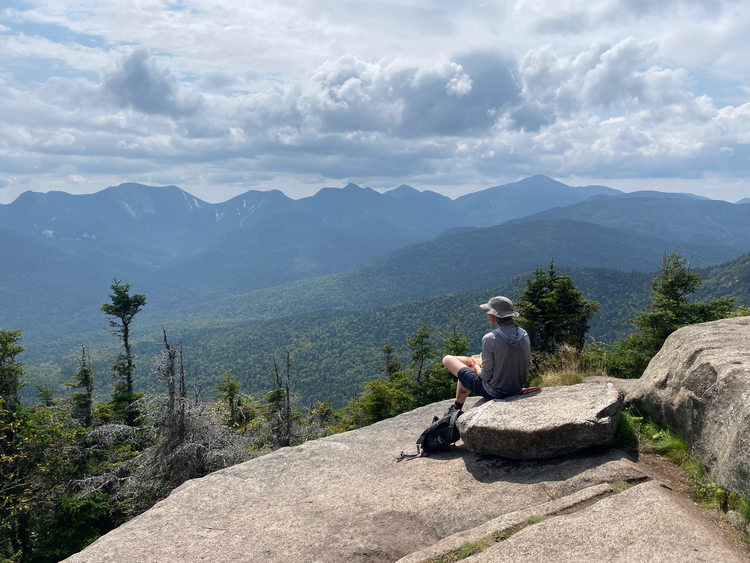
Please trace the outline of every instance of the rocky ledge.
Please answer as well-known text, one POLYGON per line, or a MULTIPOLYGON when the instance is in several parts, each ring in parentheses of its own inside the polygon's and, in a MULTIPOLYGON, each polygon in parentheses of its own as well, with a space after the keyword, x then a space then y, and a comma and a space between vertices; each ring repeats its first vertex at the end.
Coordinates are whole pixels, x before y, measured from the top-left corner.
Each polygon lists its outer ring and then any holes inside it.
POLYGON ((466 542, 478 542, 473 561, 648 561, 657 553, 662 561, 746 561, 746 556, 726 541, 716 529, 702 519, 698 509, 650 480, 649 472, 620 451, 605 447, 591 448, 549 460, 521 462, 473 453, 461 444, 442 453, 399 463, 395 461, 401 451, 415 451, 415 439, 433 418, 447 408, 449 401, 424 407, 365 428, 284 449, 185 484, 152 509, 104 536, 68 562, 160 562, 239 561, 356 563, 360 562, 427 561, 465 547, 466 542), (708 557, 708 547, 721 559, 708 557))

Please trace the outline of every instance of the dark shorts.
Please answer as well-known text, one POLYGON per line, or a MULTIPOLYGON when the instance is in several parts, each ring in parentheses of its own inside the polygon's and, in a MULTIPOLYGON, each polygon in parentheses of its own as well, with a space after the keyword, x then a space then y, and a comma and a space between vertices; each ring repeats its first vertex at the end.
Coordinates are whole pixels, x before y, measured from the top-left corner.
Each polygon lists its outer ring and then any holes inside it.
POLYGON ((468 367, 464 367, 459 370, 456 376, 463 386, 476 394, 485 398, 490 399, 496 398, 486 392, 482 381, 479 377, 474 369, 468 367))

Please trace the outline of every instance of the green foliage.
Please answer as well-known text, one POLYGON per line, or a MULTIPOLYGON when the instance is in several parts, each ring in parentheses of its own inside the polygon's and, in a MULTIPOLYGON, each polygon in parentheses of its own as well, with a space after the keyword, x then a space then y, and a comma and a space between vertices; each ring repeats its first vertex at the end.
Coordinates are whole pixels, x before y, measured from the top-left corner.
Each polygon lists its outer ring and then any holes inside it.
POLYGON ((94 384, 94 378, 95 366, 92 365, 90 356, 87 352, 85 347, 82 346, 81 356, 78 360, 79 364, 74 376, 65 386, 74 389, 81 389, 84 391, 77 391, 71 394, 70 399, 73 405, 73 416, 80 421, 85 426, 91 426, 92 422, 92 411, 94 384))
POLYGON ((407 336, 406 340, 407 344, 411 351, 411 361, 408 367, 413 371, 415 380, 417 383, 421 382, 423 374, 425 370, 425 364, 429 365, 431 361, 433 361, 437 355, 437 348, 431 343, 431 333, 428 325, 424 324, 411 336, 407 336))
POLYGON ((458 554, 458 558, 461 559, 467 558, 486 549, 491 543, 490 538, 484 538, 479 540, 467 542, 459 549, 458 554))
POLYGON ((110 328, 121 339, 124 349, 124 354, 119 355, 116 360, 111 364, 112 374, 116 381, 113 387, 112 400, 113 410, 124 417, 125 422, 130 425, 134 424, 138 414, 133 405, 143 395, 134 393, 133 378, 135 367, 131 350, 131 341, 130 326, 135 315, 142 310, 146 303, 146 297, 142 294, 129 295, 131 284, 121 284, 121 280, 115 278, 110 286, 113 293, 109 296, 112 303, 104 303, 101 308, 105 315, 113 318, 109 323, 110 328))
POLYGON ((639 377, 671 333, 684 326, 726 318, 732 315, 735 303, 735 298, 720 298, 706 304, 689 302, 689 296, 697 291, 701 284, 700 274, 691 270, 689 263, 677 251, 663 256, 658 274, 652 281, 650 293, 651 304, 628 321, 638 331, 615 342, 609 350, 605 347, 593 348, 591 354, 604 360, 611 375, 622 377, 639 377))
POLYGON ((531 525, 539 523, 547 519, 547 516, 543 515, 531 515, 523 522, 527 525, 531 525))
POLYGON ((589 328, 589 323, 600 306, 598 302, 591 302, 582 297, 582 292, 575 288, 572 278, 566 274, 557 275, 553 260, 546 272, 540 268, 535 269, 531 277, 526 280, 526 286, 518 302, 520 315, 518 322, 529 334, 533 351, 551 353, 560 345, 568 344, 582 350, 585 343, 585 336, 589 328))
POLYGON ((21 378, 23 371, 23 362, 16 361, 15 357, 24 351, 24 347, 17 343, 22 339, 22 330, 6 330, 0 329, 0 397, 4 402, 7 408, 13 409, 19 402, 19 398, 18 393, 22 387, 21 378))
POLYGON ((35 387, 38 393, 39 402, 42 406, 49 407, 54 406, 55 402, 54 395, 54 391, 47 385, 40 385, 36 384, 35 387))
POLYGON ((82 467, 77 463, 83 429, 74 422, 67 411, 54 407, 17 408, 11 413, 0 406, 0 513, 5 524, 0 531, 0 555, 11 559, 17 551, 22 553, 22 560, 37 561, 57 561, 81 549, 99 535, 100 514, 79 510, 73 515, 70 510, 76 496, 71 484, 72 480, 82 476, 82 467))
POLYGON ((705 506, 719 508, 724 511, 731 509, 739 511, 746 521, 750 521, 750 500, 746 499, 719 487, 711 481, 704 465, 691 455, 689 445, 681 436, 671 429, 662 427, 642 415, 633 404, 622 410, 614 445, 628 449, 636 449, 640 451, 657 453, 666 457, 679 466, 691 482, 694 496, 704 499, 705 506))
POLYGON ((639 442, 637 429, 639 429, 643 418, 637 415, 633 407, 628 406, 621 412, 617 427, 613 444, 616 447, 621 448, 627 451, 633 451, 638 449, 639 442))
POLYGON ((395 372, 387 380, 379 379, 364 384, 365 391, 353 399, 350 405, 351 417, 348 427, 353 428, 365 426, 400 414, 414 408, 415 402, 413 391, 415 382, 411 373, 407 372, 395 372))
MULTIPOLYGON (((456 383, 452 375, 436 358, 445 354, 458 355, 466 355, 468 348, 468 339, 459 328, 460 317, 450 320, 450 333, 442 334, 443 344, 442 355, 438 354, 438 348, 430 341, 431 331, 427 325, 423 325, 411 336, 407 337, 412 353, 409 369, 393 373, 387 373, 387 377, 364 383, 365 391, 354 397, 347 408, 348 412, 344 428, 349 429, 363 426, 398 415, 411 409, 455 396, 456 383), (431 366, 424 366, 429 361, 431 366)), ((383 349, 387 359, 392 350, 387 344, 383 349)))
POLYGON ((119 331, 126 330, 136 314, 141 311, 146 302, 146 295, 140 294, 128 295, 132 284, 126 283, 121 285, 121 281, 115 278, 109 288, 114 292, 109 296, 112 303, 104 303, 101 308, 101 311, 117 320, 111 320, 111 326, 119 331))
POLYGON ((225 423, 232 425, 237 423, 238 406, 242 403, 238 405, 239 393, 242 383, 228 369, 219 382, 214 388, 219 392, 219 398, 224 402, 229 413, 229 418, 225 423))

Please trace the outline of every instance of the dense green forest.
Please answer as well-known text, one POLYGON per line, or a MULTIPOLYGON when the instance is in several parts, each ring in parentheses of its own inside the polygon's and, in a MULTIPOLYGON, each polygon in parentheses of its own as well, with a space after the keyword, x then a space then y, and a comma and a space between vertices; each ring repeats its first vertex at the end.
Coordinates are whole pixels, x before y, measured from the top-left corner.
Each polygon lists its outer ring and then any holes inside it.
MULTIPOLYGON (((404 358, 408 355, 406 337, 425 323, 430 327, 436 344, 441 344, 440 332, 447 333, 451 319, 457 319, 460 329, 468 336, 471 352, 477 352, 481 338, 490 328, 478 305, 493 295, 507 295, 514 299, 522 293, 528 274, 523 274, 502 285, 476 291, 446 294, 363 311, 320 311, 262 321, 222 320, 174 320, 164 324, 173 338, 182 342, 185 349, 185 365, 194 383, 206 390, 228 369, 241 380, 247 392, 259 398, 269 389, 273 352, 289 350, 295 359, 295 390, 302 404, 312 404, 320 399, 341 407, 370 380, 378 374, 377 367, 383 360, 382 347, 387 341, 394 345, 396 357, 404 358)), ((599 302, 601 307, 592 320, 589 335, 600 343, 611 343, 634 330, 622 320, 632 317, 648 303, 648 289, 653 273, 583 268, 560 267, 559 272, 568 272, 586 299, 599 302)), ((59 390, 75 369, 80 344, 87 345, 95 365, 106 366, 116 354, 117 342, 104 330, 97 333, 72 335, 49 342, 31 342, 26 345, 27 373, 32 382, 59 390)), ((697 270, 705 280, 694 299, 705 301, 729 295, 738 297, 738 304, 750 303, 746 294, 750 277, 750 254, 735 261, 712 269, 697 270)), ((149 364, 161 347, 161 325, 136 323, 134 327, 135 389, 142 392, 159 391, 163 385, 150 373, 149 364)))
MULTIPOLYGON (((425 323, 433 330, 433 339, 438 346, 452 319, 457 319, 460 329, 468 336, 472 352, 477 353, 483 335, 491 328, 478 305, 493 295, 507 295, 514 299, 522 292, 529 274, 523 274, 500 286, 482 290, 441 295, 364 311, 324 311, 261 321, 222 320, 164 323, 173 338, 182 342, 185 349, 185 365, 195 383, 207 388, 228 370, 240 378, 249 393, 260 396, 268 390, 273 351, 289 350, 295 359, 295 390, 301 402, 309 404, 319 400, 342 406, 378 373, 376 368, 383 360, 381 348, 387 341, 394 345, 396 356, 405 357, 407 353, 406 337, 425 323)), ((621 321, 643 307, 647 301, 646 290, 652 274, 637 272, 625 273, 614 270, 559 268, 570 274, 587 299, 602 302, 602 307, 592 321, 590 334, 598 341, 611 342, 631 330, 621 321)), ((88 346, 95 365, 106 365, 116 353, 117 343, 106 331, 65 337, 51 342, 32 342, 27 345, 27 372, 34 382, 58 389, 75 368, 80 344, 88 346)), ((135 374, 135 388, 140 391, 160 391, 160 384, 145 367, 161 348, 161 326, 149 325, 140 326, 135 322, 133 351, 138 369, 135 374)))

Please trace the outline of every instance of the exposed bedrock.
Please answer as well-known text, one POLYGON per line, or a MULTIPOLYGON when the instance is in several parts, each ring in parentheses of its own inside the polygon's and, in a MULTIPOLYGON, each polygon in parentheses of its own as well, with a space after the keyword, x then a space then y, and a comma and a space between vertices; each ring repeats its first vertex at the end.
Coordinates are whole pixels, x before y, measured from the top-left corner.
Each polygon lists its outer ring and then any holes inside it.
POLYGON ((705 465, 712 480, 723 487, 750 497, 750 317, 740 317, 685 327, 671 334, 660 351, 652 360, 643 375, 626 397, 626 402, 635 404, 639 410, 661 425, 673 428, 687 440, 694 456, 705 465))

